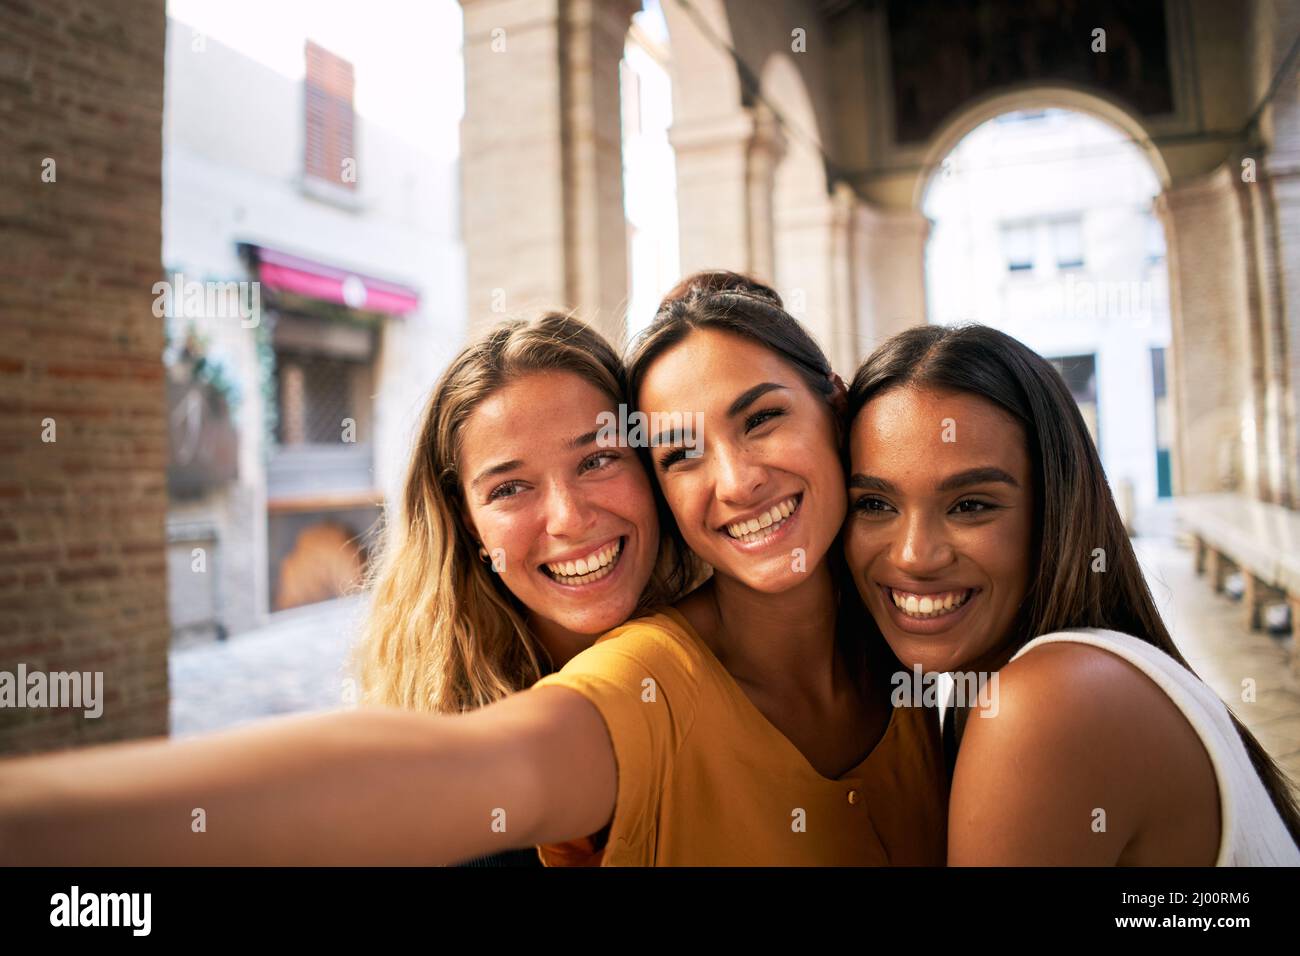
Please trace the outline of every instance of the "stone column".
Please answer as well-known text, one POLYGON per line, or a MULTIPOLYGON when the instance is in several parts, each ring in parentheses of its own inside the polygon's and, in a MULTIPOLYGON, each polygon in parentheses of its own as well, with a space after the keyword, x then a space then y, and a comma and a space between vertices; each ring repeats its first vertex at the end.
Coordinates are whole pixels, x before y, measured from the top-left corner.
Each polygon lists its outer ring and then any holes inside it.
POLYGON ((854 349, 859 362, 884 340, 904 329, 926 323, 925 252, 931 223, 921 212, 911 208, 885 208, 863 202, 855 209, 853 232, 856 297, 857 301, 854 349))
POLYGON ((748 270, 757 276, 770 282, 775 280, 777 238, 774 233, 777 227, 774 206, 776 171, 786 151, 785 137, 774 114, 766 104, 761 103, 753 108, 753 134, 749 140, 747 162, 748 264, 748 270))
POLYGON ((1256 448, 1256 409, 1250 384, 1252 355, 1243 224, 1236 190, 1237 170, 1226 165, 1214 173, 1173 185, 1157 198, 1156 207, 1166 229, 1170 275, 1171 344, 1170 355, 1170 396, 1174 430, 1173 477, 1175 493, 1182 494, 1240 489, 1253 495, 1260 478, 1256 448))
POLYGON ((619 66, 627 30, 639 4, 633 0, 463 0, 466 111, 462 124, 462 218, 468 270, 467 291, 471 335, 509 314, 527 315, 543 308, 573 308, 618 343, 623 340, 628 287, 626 229, 623 211, 619 66))
POLYGON ((1294 218, 1295 209, 1281 209, 1275 199, 1279 191, 1294 204, 1293 190, 1285 187, 1286 172, 1281 181, 1267 170, 1254 182, 1242 184, 1237 191, 1240 201, 1247 265, 1248 302, 1251 307, 1250 341, 1254 354, 1249 368, 1251 395, 1256 410, 1257 432, 1258 497, 1268 502, 1295 505, 1296 455, 1290 362, 1284 288, 1288 281, 1295 282, 1290 270, 1281 269, 1280 255, 1287 253, 1300 258, 1293 239, 1288 250, 1287 235, 1279 230, 1279 212, 1294 218))
POLYGON ((756 188, 749 172, 757 123, 752 113, 739 109, 725 115, 674 123, 668 135, 676 156, 680 266, 683 276, 702 269, 722 268, 755 273, 764 279, 761 268, 771 262, 754 261, 752 211, 756 188))
POLYGON ((1279 502, 1300 509, 1300 163, 1292 163, 1284 167, 1270 169, 1273 222, 1277 244, 1274 257, 1277 296, 1276 325, 1273 337, 1277 359, 1269 385, 1270 393, 1276 396, 1280 436, 1279 449, 1281 473, 1279 502))

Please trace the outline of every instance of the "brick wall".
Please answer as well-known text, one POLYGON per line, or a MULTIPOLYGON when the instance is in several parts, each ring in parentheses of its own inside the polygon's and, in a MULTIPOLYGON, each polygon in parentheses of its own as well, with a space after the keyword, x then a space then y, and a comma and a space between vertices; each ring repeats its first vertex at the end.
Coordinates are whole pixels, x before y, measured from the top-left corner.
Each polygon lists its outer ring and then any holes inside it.
POLYGON ((0 752, 20 752, 162 733, 167 731, 169 631, 164 540, 166 439, 162 364, 163 324, 152 313, 152 284, 160 279, 161 143, 165 27, 164 0, 6 0, 0 7, 0 276, 0 671, 103 671, 103 714, 91 720, 78 711, 0 707, 0 752))

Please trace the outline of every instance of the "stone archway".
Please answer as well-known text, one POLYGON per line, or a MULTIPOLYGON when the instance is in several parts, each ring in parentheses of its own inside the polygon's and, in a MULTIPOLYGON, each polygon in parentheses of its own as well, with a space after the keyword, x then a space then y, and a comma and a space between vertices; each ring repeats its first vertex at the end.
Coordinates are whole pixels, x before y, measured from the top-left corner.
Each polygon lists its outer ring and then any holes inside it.
POLYGON ((1121 105, 1097 94, 1062 86, 1038 86, 1021 90, 1000 93, 971 102, 946 122, 929 142, 913 186, 913 207, 920 209, 927 189, 934 176, 941 172, 942 162, 965 137, 979 126, 1001 115, 1022 110, 1061 109, 1091 116, 1116 128, 1132 140, 1144 153, 1164 190, 1171 184, 1170 170, 1165 157, 1141 121, 1121 105))

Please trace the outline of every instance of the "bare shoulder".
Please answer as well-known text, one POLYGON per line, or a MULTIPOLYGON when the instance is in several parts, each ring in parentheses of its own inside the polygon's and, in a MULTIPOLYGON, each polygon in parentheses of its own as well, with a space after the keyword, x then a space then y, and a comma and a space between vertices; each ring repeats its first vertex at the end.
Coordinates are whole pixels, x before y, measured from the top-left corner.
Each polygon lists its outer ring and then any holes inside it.
POLYGON ((1159 837, 1160 829, 1204 812, 1214 798, 1212 769, 1200 740, 1175 703, 1157 684, 1124 658, 1095 646, 1070 641, 1040 645, 1000 670, 986 717, 973 712, 964 729, 953 785, 950 860, 957 862, 1001 862, 1110 864, 1129 860, 1159 837))

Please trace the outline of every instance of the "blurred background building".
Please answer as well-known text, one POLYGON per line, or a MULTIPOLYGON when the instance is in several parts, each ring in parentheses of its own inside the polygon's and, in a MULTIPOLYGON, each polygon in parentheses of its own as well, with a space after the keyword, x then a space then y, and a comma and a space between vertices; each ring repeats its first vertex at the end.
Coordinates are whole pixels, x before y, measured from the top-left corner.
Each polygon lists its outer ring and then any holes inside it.
POLYGON ((364 572, 372 530, 396 498, 422 398, 465 337, 508 315, 572 307, 621 344, 649 320, 659 296, 686 272, 722 266, 770 278, 846 377, 876 344, 909 325, 978 320, 1007 330, 1058 364, 1097 439, 1112 487, 1148 562, 1149 581, 1187 655, 1227 700, 1257 678, 1259 694, 1242 715, 1271 750, 1300 767, 1300 700, 1288 663, 1300 597, 1300 6, 1293 0, 1016 3, 1011 0, 379 0, 372 4, 50 0, 38 8, 0 3, 0 119, 6 130, 0 415, 8 464, 0 490, 0 660, 106 670, 111 701, 102 721, 36 714, 0 734, 0 748, 25 749, 167 731, 194 729, 262 712, 258 687, 321 666, 314 689, 268 709, 337 703, 345 630, 331 611, 364 572), (227 709, 212 719, 175 710, 201 696, 227 709), (158 279, 177 291, 157 314, 158 279), (1194 545, 1204 582, 1174 536, 1194 545), (1246 613, 1216 592, 1243 592, 1246 613))
POLYGON ((1172 482, 1165 358, 1170 341, 1167 265, 1163 226, 1152 207, 1160 182, 1142 150, 1114 127, 1079 112, 1048 109, 1007 112, 975 128, 944 158, 924 197, 922 210, 932 224, 926 252, 926 301, 929 322, 945 324, 976 320, 1008 332, 1057 364, 1089 424, 1117 499, 1131 526, 1167 528, 1172 482))
MULTIPOLYGON (((338 596, 359 583, 384 501, 398 492, 419 402, 464 335, 463 258, 460 249, 454 150, 422 143, 430 122, 406 93, 416 81, 445 82, 456 92, 457 64, 410 64, 395 80, 373 75, 390 49, 353 41, 357 63, 315 42, 313 31, 333 24, 301 2, 268 25, 263 5, 176 3, 168 21, 163 136, 163 260, 165 277, 259 283, 258 315, 245 321, 179 308, 169 316, 171 475, 167 530, 171 622, 177 638, 241 633, 266 623, 270 613, 338 596), (360 110, 354 93, 369 80, 371 97, 400 97, 387 127, 360 110), (204 463, 205 437, 230 431, 223 469, 204 463), (276 29, 275 48, 241 50, 222 41, 276 29), (207 374, 194 376, 196 359, 207 374), (280 49, 297 55, 281 62, 280 49)), ((455 112, 445 117, 443 135, 454 133, 455 112)), ((416 21, 411 29, 432 29, 438 23, 416 21)))

